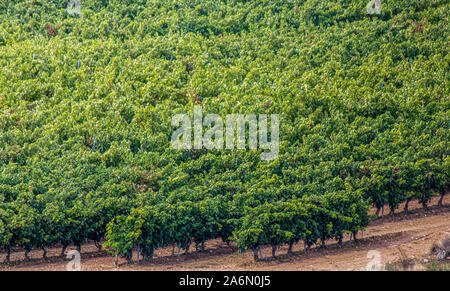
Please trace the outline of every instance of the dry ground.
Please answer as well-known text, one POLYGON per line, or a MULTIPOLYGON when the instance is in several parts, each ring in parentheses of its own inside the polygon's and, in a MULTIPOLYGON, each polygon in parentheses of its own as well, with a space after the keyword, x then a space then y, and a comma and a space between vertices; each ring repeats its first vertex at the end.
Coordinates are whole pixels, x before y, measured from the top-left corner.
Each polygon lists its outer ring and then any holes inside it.
MULTIPOLYGON (((294 246, 294 252, 291 256, 286 255, 287 247, 283 247, 277 251, 277 258, 271 259, 271 247, 263 247, 263 255, 267 260, 259 262, 253 262, 253 254, 249 251, 243 254, 237 253, 236 249, 228 247, 220 240, 207 241, 204 253, 194 251, 186 255, 172 256, 172 247, 155 250, 155 258, 153 262, 127 265, 122 259, 118 268, 114 268, 114 258, 105 251, 100 251, 92 244, 83 245, 81 259, 81 270, 88 270, 365 270, 368 264, 372 259, 367 256, 369 251, 374 250, 380 253, 381 264, 385 265, 405 257, 419 261, 424 261, 432 245, 443 238, 446 234, 450 234, 450 195, 446 195, 444 202, 445 206, 440 208, 436 206, 438 198, 433 199, 429 210, 425 211, 415 202, 410 203, 410 213, 406 214, 400 212, 374 220, 365 231, 359 234, 359 241, 355 243, 348 242, 348 236, 342 247, 338 247, 335 241, 328 241, 326 249, 314 249, 304 252, 302 242, 294 246)), ((31 261, 23 262, 24 252, 19 250, 11 254, 12 265, 0 265, 0 270, 65 270, 69 259, 58 256, 61 248, 51 248, 48 253, 48 259, 41 259, 42 251, 37 250, 30 253, 31 261)), ((2 262, 5 256, 2 252, 0 258, 2 262)), ((133 258, 136 259, 136 251, 133 258)))

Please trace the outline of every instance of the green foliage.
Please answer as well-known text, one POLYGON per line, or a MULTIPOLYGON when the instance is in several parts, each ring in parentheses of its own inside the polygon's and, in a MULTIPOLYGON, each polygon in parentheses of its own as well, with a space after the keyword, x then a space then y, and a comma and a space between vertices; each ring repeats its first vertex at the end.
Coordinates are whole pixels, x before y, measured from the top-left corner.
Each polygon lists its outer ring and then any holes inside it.
POLYGON ((448 2, 443 0, 383 1, 381 15, 368 16, 365 10, 368 0, 244 1, 174 0, 104 1, 82 0, 81 15, 69 15, 66 9, 67 1, 5 0, 0 3, 0 220, 0 247, 42 248, 56 243, 78 245, 89 240, 107 239, 105 246, 113 253, 128 256, 133 247, 140 246, 144 255, 150 259, 154 249, 174 244, 187 250, 192 241, 198 245, 209 239, 233 240, 244 250, 264 244, 281 245, 303 240, 308 246, 329 238, 341 239, 343 234, 362 230, 369 222, 367 211, 370 205, 378 207, 388 204, 393 211, 405 200, 415 197, 426 206, 433 195, 444 195, 449 190, 449 107, 448 2), (203 111, 223 115, 233 113, 280 114, 280 156, 272 162, 259 161, 259 151, 176 151, 170 145, 172 115, 183 112, 192 112, 194 104, 203 105, 203 111))

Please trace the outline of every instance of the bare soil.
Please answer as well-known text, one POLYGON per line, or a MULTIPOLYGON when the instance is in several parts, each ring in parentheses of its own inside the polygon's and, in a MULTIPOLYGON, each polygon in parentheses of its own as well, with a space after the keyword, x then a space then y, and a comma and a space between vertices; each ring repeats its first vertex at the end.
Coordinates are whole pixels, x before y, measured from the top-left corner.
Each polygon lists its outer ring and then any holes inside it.
MULTIPOLYGON (((156 250, 153 262, 127 264, 124 259, 120 259, 118 268, 114 267, 114 257, 105 251, 98 251, 94 244, 87 244, 82 247, 81 260, 81 270, 88 270, 365 270, 374 257, 368 256, 369 251, 378 251, 381 265, 386 265, 406 258, 417 262, 426 261, 433 244, 439 241, 450 233, 450 195, 446 195, 443 207, 436 207, 439 197, 435 197, 430 204, 429 209, 425 210, 415 201, 410 201, 410 211, 406 214, 399 210, 394 214, 385 215, 389 212, 386 208, 384 217, 373 220, 367 229, 360 233, 357 242, 352 242, 346 237, 343 246, 339 247, 335 241, 328 241, 325 249, 317 247, 310 250, 304 251, 302 242, 293 247, 293 254, 287 255, 287 245, 277 250, 277 258, 271 258, 271 247, 267 246, 262 248, 264 261, 253 262, 253 254, 249 251, 243 253, 238 253, 236 247, 228 246, 220 240, 212 240, 207 242, 205 251, 192 251, 188 254, 172 255, 172 247, 156 250)), ((24 262, 24 252, 20 250, 13 251, 11 255, 12 264, 8 265, 0 264, 0 270, 65 270, 70 259, 59 255, 61 249, 56 247, 48 249, 48 259, 42 259, 42 250, 35 250, 30 253, 31 260, 24 262)), ((0 260, 4 260, 5 254, 1 253, 0 260)), ((66 252, 70 250, 76 248, 68 248, 66 252)), ((136 251, 133 260, 136 260, 136 251)))

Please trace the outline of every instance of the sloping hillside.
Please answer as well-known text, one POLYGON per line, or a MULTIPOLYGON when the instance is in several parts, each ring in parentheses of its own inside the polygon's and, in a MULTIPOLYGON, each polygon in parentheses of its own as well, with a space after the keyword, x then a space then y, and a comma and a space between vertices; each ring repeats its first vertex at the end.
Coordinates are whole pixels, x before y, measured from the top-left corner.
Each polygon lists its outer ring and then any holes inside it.
POLYGON ((400 204, 415 198, 425 207, 433 196, 444 196, 450 186, 449 37, 449 3, 443 0, 384 0, 380 14, 367 15, 367 0, 307 1, 125 0, 101 1, 83 0, 79 10, 66 8, 69 1, 37 0, 3 0, 0 5, 0 246, 7 254, 12 249, 45 249, 56 244, 66 247, 106 239, 105 247, 112 253, 130 258, 130 251, 138 245, 145 259, 151 259, 155 250, 173 245, 188 250, 214 239, 221 239, 243 250, 253 250, 256 260, 259 245, 271 245, 275 254, 277 248, 303 241, 310 246, 334 239, 339 240, 351 233, 358 236, 371 220, 367 210, 373 205, 380 210, 384 205, 394 212, 400 204), (179 113, 192 113, 195 105, 202 106, 203 113, 228 114, 279 114, 279 157, 269 161, 260 160, 261 149, 233 150, 177 150, 171 146, 172 118, 179 113))

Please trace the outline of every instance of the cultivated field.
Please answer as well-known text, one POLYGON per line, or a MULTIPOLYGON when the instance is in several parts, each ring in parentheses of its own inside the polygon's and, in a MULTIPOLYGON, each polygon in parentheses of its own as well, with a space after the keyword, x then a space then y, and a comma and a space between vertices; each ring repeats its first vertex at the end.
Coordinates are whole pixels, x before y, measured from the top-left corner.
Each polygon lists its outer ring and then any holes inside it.
MULTIPOLYGON (((367 253, 371 250, 380 251, 382 265, 402 260, 406 257, 417 264, 430 259, 429 252, 432 245, 450 233, 450 196, 446 196, 444 207, 440 208, 435 206, 437 199, 433 199, 431 208, 425 212, 415 201, 411 205, 411 211, 407 215, 401 212, 374 220, 365 231, 361 234, 360 239, 356 244, 348 242, 348 236, 342 247, 338 247, 335 241, 328 241, 326 249, 315 248, 305 253, 301 243, 294 246, 293 254, 289 256, 285 255, 287 247, 283 247, 278 251, 279 255, 274 259, 270 258, 271 254, 271 247, 262 247, 263 257, 268 259, 257 263, 253 262, 252 253, 238 254, 235 248, 229 247, 220 240, 211 240, 206 243, 206 249, 203 253, 195 250, 187 255, 172 256, 172 248, 165 248, 156 251, 154 262, 128 265, 123 259, 117 269, 114 265, 114 258, 105 251, 98 251, 94 244, 90 244, 82 246, 81 263, 81 270, 364 270, 372 258, 367 258, 367 253)), ((51 248, 46 261, 41 258, 42 251, 34 251, 30 253, 31 261, 23 261, 23 251, 19 251, 12 254, 11 259, 16 262, 9 265, 2 265, 1 269, 12 270, 65 270, 69 260, 58 256, 61 248, 51 248)), ((133 258, 136 262, 136 251, 133 258)), ((5 258, 3 253, 0 258, 5 258)))

